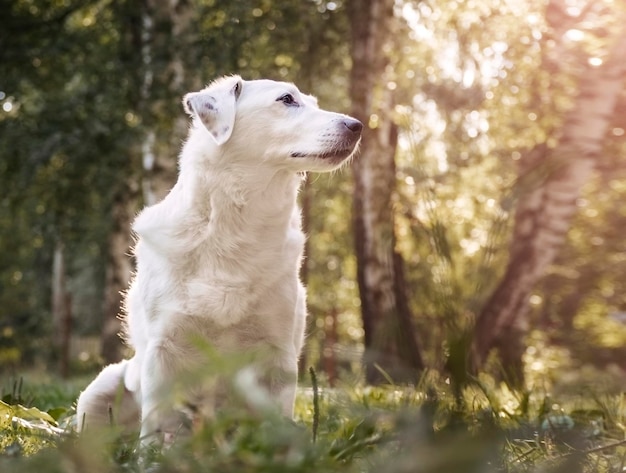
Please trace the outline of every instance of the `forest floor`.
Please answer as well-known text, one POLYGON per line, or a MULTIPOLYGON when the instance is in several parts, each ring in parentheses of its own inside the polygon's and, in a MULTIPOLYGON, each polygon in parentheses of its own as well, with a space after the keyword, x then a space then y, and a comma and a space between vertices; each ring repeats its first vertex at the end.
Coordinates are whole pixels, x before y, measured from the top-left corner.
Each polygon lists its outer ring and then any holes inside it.
POLYGON ((445 381, 433 375, 419 387, 369 387, 347 382, 336 388, 304 387, 299 390, 295 421, 287 421, 271 409, 253 411, 242 407, 243 401, 216 412, 212 420, 195 426, 192 434, 180 438, 168 449, 141 449, 135 435, 130 435, 113 426, 105 430, 76 435, 74 401, 90 378, 63 381, 44 376, 26 376, 0 381, 0 472, 7 473, 150 473, 249 472, 380 472, 390 473, 553 472, 626 472, 626 407, 623 396, 595 394, 577 395, 567 399, 553 399, 546 393, 512 390, 485 377, 466 387, 455 396, 445 381))

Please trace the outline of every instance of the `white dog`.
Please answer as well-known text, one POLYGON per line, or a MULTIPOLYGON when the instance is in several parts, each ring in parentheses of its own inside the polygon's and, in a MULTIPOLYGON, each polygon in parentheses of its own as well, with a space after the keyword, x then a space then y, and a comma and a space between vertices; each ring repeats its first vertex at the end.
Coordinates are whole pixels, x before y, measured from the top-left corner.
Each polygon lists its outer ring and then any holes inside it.
POLYGON ((261 350, 270 354, 262 376, 271 397, 277 401, 284 416, 292 416, 296 386, 298 358, 303 345, 306 313, 305 290, 298 277, 304 242, 296 196, 305 171, 332 171, 352 156, 360 140, 362 124, 351 117, 318 109, 315 98, 303 94, 292 84, 266 80, 244 81, 238 76, 221 78, 203 90, 185 95, 183 105, 194 121, 181 154, 178 181, 163 201, 140 212, 132 227, 138 238, 135 250, 137 271, 126 298, 126 336, 135 353, 131 359, 106 367, 79 397, 77 405, 78 427, 109 423, 112 413, 119 424, 141 423, 141 437, 156 442, 176 431, 181 421, 168 394, 179 376, 198 367, 203 360, 195 340, 200 337, 222 354, 261 350))

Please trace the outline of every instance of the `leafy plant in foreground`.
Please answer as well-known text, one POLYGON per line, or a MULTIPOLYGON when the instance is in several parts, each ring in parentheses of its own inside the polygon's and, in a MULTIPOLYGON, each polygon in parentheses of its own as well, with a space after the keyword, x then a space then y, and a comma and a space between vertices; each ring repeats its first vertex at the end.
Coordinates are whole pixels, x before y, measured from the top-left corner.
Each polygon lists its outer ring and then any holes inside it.
MULTIPOLYGON (((622 398, 589 396, 558 403, 545 394, 512 391, 485 381, 464 391, 464 402, 460 403, 448 386, 436 379, 428 379, 421 388, 343 386, 339 389, 301 388, 297 402, 297 422, 290 421, 271 411, 246 408, 235 399, 232 406, 218 410, 212 417, 194 423, 191 434, 181 435, 169 449, 141 448, 136 436, 113 426, 101 431, 90 431, 75 436, 71 409, 57 419, 37 408, 5 403, 0 404, 0 471, 26 473, 68 473, 72 472, 117 473, 195 473, 215 471, 256 472, 311 472, 462 473, 582 472, 616 473, 622 470, 626 449, 623 439, 622 398)), ((41 396, 32 402, 46 402, 40 390, 34 389, 41 396)))

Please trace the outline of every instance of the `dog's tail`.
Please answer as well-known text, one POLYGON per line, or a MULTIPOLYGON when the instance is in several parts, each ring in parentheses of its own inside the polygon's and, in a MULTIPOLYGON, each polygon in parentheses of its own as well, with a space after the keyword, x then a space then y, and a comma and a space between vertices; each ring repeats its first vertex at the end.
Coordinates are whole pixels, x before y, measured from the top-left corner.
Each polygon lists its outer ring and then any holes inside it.
POLYGON ((129 364, 129 360, 124 360, 120 363, 108 365, 100 373, 79 396, 77 403, 77 411, 76 426, 78 431, 94 427, 102 427, 110 425, 117 425, 129 429, 138 429, 140 420, 140 409, 132 393, 125 386, 125 377, 129 364))

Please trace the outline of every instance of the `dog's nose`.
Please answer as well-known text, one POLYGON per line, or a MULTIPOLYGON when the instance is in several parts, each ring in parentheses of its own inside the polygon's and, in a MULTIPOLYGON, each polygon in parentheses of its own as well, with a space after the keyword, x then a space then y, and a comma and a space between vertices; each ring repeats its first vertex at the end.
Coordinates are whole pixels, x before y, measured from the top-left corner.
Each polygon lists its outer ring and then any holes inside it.
POLYGON ((363 124, 358 120, 350 118, 347 118, 343 120, 343 122, 344 126, 353 133, 356 134, 360 134, 363 128, 363 124))

